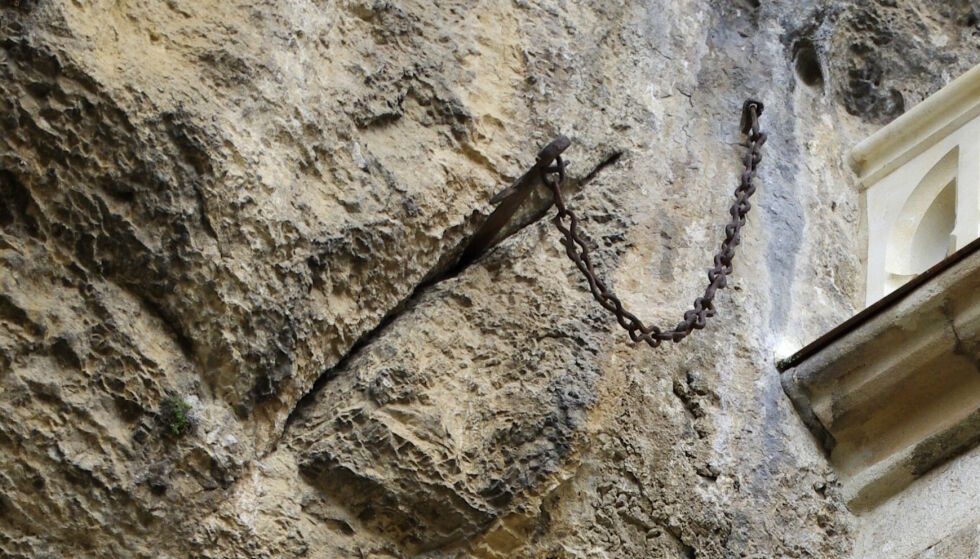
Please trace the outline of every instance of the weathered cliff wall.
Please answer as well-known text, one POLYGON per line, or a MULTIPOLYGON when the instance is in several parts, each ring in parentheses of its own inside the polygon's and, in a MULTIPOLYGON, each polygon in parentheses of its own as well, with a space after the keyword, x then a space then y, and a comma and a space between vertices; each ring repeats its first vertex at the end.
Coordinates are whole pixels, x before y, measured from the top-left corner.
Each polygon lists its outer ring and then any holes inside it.
POLYGON ((852 518, 837 498, 834 476, 782 393, 773 363, 775 350, 809 341, 851 313, 861 294, 859 210, 844 159, 849 146, 980 60, 978 10, 965 1, 584 1, 90 2, 2 0, 0 15, 0 555, 11 557, 722 557, 842 557, 850 550, 852 518), (570 174, 580 185, 569 201, 582 216, 602 274, 640 315, 673 325, 702 286, 740 170, 739 109, 748 95, 766 102, 763 125, 770 135, 733 282, 718 298, 719 316, 688 340, 656 350, 632 346, 588 294, 547 219, 526 219, 516 234, 458 274, 446 274, 460 248, 490 212, 489 197, 524 171, 538 148, 560 132, 572 137, 570 174))

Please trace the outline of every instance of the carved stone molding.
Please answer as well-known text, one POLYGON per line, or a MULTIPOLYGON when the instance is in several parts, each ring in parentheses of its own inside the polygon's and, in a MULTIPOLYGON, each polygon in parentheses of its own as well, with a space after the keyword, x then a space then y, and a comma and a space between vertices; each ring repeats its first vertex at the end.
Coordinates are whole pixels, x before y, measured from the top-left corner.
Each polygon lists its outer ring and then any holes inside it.
POLYGON ((820 439, 840 477, 848 504, 855 511, 867 510, 900 490, 935 466, 973 447, 980 439, 980 241, 975 241, 908 287, 863 312, 837 330, 783 363, 782 385, 811 431, 820 439))
POLYGON ((858 175, 866 244, 866 304, 871 304, 955 251, 964 247, 980 234, 980 65, 954 81, 858 145, 851 153, 851 166, 858 175))

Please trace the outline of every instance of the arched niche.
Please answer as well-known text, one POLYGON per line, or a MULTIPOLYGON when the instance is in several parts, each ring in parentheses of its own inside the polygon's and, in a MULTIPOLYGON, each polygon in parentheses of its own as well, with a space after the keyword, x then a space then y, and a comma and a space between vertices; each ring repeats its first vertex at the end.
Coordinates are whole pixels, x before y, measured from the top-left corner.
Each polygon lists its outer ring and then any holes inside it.
POLYGON ((951 237, 955 227, 956 217, 957 175, 959 163, 959 147, 954 147, 941 158, 925 175, 906 200, 890 232, 886 250, 885 268, 888 275, 886 291, 892 291, 946 257, 952 249, 951 237))

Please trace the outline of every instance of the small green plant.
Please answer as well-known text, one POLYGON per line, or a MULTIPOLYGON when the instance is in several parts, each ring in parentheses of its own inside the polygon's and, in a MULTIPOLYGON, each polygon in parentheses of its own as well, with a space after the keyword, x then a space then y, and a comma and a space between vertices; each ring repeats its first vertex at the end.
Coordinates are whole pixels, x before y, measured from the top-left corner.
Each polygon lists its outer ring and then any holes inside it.
POLYGON ((179 437, 187 432, 191 426, 191 418, 189 413, 192 408, 190 404, 178 396, 170 396, 164 400, 163 407, 163 417, 166 425, 172 434, 179 437))

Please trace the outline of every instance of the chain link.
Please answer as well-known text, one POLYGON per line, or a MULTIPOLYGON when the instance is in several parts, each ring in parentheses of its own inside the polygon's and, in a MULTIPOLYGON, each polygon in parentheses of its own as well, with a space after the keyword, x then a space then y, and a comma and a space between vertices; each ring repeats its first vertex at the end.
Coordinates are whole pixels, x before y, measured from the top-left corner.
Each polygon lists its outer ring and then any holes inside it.
POLYGON ((735 201, 729 211, 732 218, 725 228, 725 237, 718 252, 714 258, 714 267, 708 271, 708 284, 703 295, 695 299, 692 309, 685 312, 682 320, 672 329, 664 330, 654 325, 646 325, 635 315, 624 308, 620 300, 596 275, 587 245, 579 235, 577 215, 565 204, 562 191, 566 178, 564 162, 560 156, 556 157, 556 165, 542 172, 542 179, 553 193, 554 203, 558 211, 553 221, 563 236, 561 240, 567 254, 584 276, 594 297, 602 307, 614 313, 617 321, 628 333, 633 342, 645 342, 656 349, 663 341, 679 342, 694 330, 704 329, 708 318, 715 315, 714 300, 717 290, 727 287, 727 278, 733 271, 732 263, 736 248, 740 243, 740 233, 751 205, 748 200, 756 190, 753 182, 757 167, 762 159, 760 150, 766 141, 767 134, 759 130, 758 118, 762 111, 762 103, 750 99, 743 107, 743 132, 748 134, 744 167, 739 186, 735 189, 735 201))

